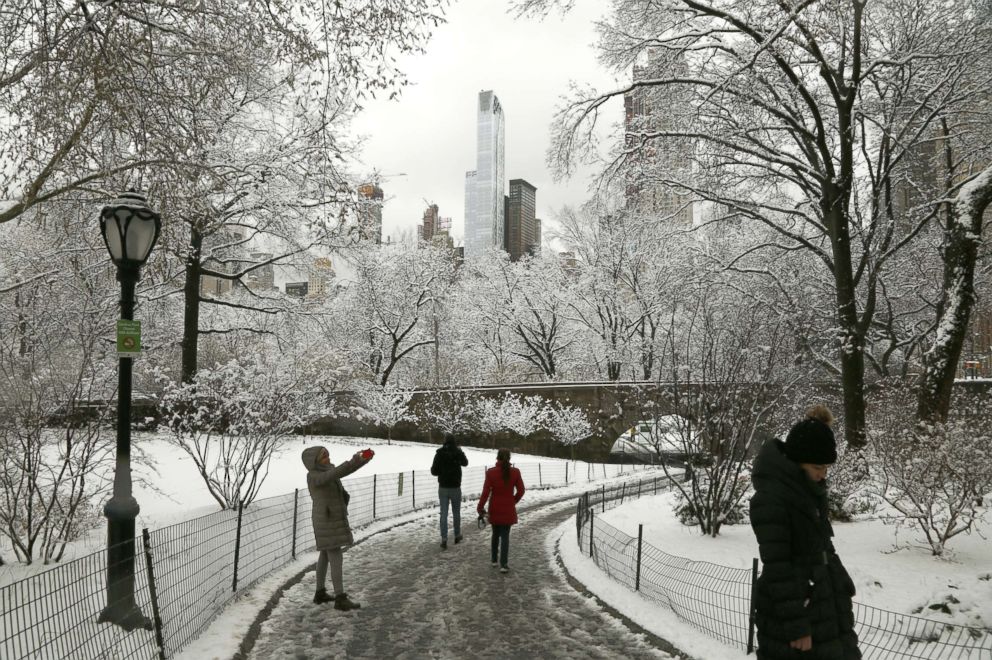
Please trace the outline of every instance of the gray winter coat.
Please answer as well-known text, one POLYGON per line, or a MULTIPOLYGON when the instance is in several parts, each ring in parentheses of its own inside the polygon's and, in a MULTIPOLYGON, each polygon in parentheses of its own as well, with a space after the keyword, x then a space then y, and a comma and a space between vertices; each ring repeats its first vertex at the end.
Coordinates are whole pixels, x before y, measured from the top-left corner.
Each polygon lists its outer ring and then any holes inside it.
POLYGON ((312 501, 312 521, 317 551, 349 546, 355 542, 348 522, 347 511, 349 496, 340 479, 352 473, 364 465, 363 461, 353 458, 340 465, 319 465, 316 460, 324 447, 316 446, 305 449, 302 454, 302 461, 308 471, 307 482, 312 501))

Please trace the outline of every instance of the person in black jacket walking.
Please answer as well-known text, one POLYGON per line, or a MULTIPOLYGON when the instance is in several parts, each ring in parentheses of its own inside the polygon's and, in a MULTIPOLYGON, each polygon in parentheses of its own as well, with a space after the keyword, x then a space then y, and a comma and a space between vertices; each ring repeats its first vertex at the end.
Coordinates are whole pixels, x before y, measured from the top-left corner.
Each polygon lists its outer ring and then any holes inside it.
POLYGON ((438 478, 439 488, 441 549, 447 549, 448 525, 448 509, 451 505, 454 533, 454 543, 460 543, 462 539, 460 524, 461 490, 462 467, 468 465, 468 461, 463 451, 458 447, 452 434, 447 433, 443 444, 436 452, 431 469, 431 474, 438 478))
POLYGON ((831 425, 834 417, 825 406, 816 406, 808 411, 805 418, 793 426, 784 443, 774 438, 763 445, 754 463, 752 477, 755 492, 750 501, 750 521, 758 542, 762 571, 756 585, 755 604, 759 660, 793 660, 801 658, 820 660, 861 660, 851 603, 856 587, 836 553, 832 541, 833 531, 828 518, 826 477, 829 466, 837 460, 836 444, 831 425))

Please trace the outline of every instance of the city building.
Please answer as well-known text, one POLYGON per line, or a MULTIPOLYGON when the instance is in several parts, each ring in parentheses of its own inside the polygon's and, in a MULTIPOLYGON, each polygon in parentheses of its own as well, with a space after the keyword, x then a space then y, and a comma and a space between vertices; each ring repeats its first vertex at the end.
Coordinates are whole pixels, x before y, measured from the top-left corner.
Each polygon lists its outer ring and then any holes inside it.
MULTIPOLYGON (((626 207, 631 211, 684 225, 691 225, 693 220, 693 201, 687 193, 664 183, 666 179, 680 180, 689 177, 691 164, 692 144, 687 138, 652 138, 627 159, 626 207)), ((641 135, 676 129, 675 111, 680 101, 674 88, 637 87, 624 95, 625 111, 625 143, 629 150, 641 144, 641 135)), ((661 50, 650 48, 646 52, 646 62, 633 66, 633 82, 688 73, 684 60, 666 61, 661 50)))
POLYGON ((383 190, 377 185, 373 183, 367 183, 358 187, 359 196, 357 212, 357 226, 359 238, 365 241, 371 241, 378 245, 382 243, 382 206, 384 198, 383 190))
POLYGON ((327 258, 316 258, 309 277, 306 295, 311 298, 327 296, 330 284, 335 276, 335 271, 331 259, 327 258))
POLYGON ((285 285, 285 293, 290 296, 302 298, 308 295, 309 283, 305 281, 303 282, 287 282, 285 285))
POLYGON ((265 263, 273 258, 273 254, 265 252, 253 252, 249 255, 250 261, 245 264, 245 268, 249 268, 256 264, 264 263, 264 265, 252 269, 245 276, 245 285, 252 291, 258 293, 269 292, 275 289, 275 271, 273 263, 265 263))
POLYGON ((542 236, 542 220, 536 217, 535 222, 535 226, 534 241, 531 247, 531 252, 534 256, 541 254, 542 236))
POLYGON ((439 223, 439 208, 437 204, 430 204, 424 212, 422 222, 417 229, 418 242, 426 242, 430 243, 438 229, 439 223))
MULTIPOLYGON (((220 273, 233 274, 242 265, 244 252, 242 251, 245 240, 244 231, 238 227, 223 227, 216 232, 204 237, 201 249, 201 263, 203 268, 220 273)), ((209 275, 202 275, 200 283, 200 295, 210 297, 222 296, 232 291, 237 280, 209 275)))
POLYGON ((538 224, 536 217, 536 187, 522 179, 512 179, 509 183, 509 194, 507 198, 506 225, 505 233, 506 237, 506 250, 509 254, 511 261, 517 261, 525 255, 533 254, 536 246, 540 244, 538 224))
POLYGON ((505 127, 504 112, 498 99, 492 90, 479 92, 477 114, 477 161, 475 170, 466 172, 465 191, 465 258, 472 259, 495 247, 502 248, 505 244, 504 230, 505 220, 505 182, 504 155, 505 127))

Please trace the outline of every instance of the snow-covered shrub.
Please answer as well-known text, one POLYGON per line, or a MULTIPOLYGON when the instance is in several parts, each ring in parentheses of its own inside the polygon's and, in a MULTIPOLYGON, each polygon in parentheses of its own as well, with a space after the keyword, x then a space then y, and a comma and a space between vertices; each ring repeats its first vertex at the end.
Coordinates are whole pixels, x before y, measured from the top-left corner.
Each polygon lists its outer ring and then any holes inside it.
POLYGON ((547 405, 541 397, 523 397, 510 393, 506 393, 501 397, 479 397, 474 400, 472 407, 471 424, 472 428, 484 434, 492 436, 504 431, 509 431, 525 437, 542 428, 547 411, 547 405))
POLYGON ((571 448, 573 459, 575 445, 580 441, 590 436, 593 430, 585 412, 580 408, 566 405, 550 406, 545 419, 545 426, 555 440, 563 445, 571 448))
POLYGON ((874 512, 877 507, 877 498, 873 495, 869 482, 869 467, 864 453, 850 450, 845 443, 838 442, 838 461, 830 467, 828 477, 828 512, 832 520, 848 522, 858 515, 874 512))
POLYGON ((470 420, 473 410, 472 401, 473 395, 467 390, 453 390, 437 390, 432 392, 420 408, 418 415, 422 422, 429 427, 438 429, 442 433, 458 434, 470 429, 470 420))
POLYGON ((191 457, 210 494, 223 509, 235 509, 240 505, 248 505, 255 499, 267 475, 271 458, 282 448, 283 442, 291 433, 325 410, 324 398, 310 389, 310 381, 290 364, 271 364, 245 358, 209 369, 201 369, 193 382, 185 384, 165 384, 162 405, 163 423, 170 431, 168 439, 191 457))
POLYGON ((912 525, 920 534, 934 556, 941 556, 946 552, 948 541, 959 534, 971 531, 975 522, 983 517, 985 510, 981 505, 982 497, 992 491, 992 430, 987 419, 980 425, 975 420, 958 418, 939 425, 913 427, 908 419, 903 428, 890 428, 887 433, 878 435, 870 445, 872 482, 878 496, 897 513, 886 517, 891 523, 912 525))
POLYGON ((390 384, 383 386, 376 383, 364 383, 354 389, 358 404, 351 409, 360 417, 380 426, 385 426, 387 430, 387 444, 391 442, 391 436, 392 428, 397 424, 404 421, 410 421, 415 418, 409 406, 414 390, 395 387, 390 384))

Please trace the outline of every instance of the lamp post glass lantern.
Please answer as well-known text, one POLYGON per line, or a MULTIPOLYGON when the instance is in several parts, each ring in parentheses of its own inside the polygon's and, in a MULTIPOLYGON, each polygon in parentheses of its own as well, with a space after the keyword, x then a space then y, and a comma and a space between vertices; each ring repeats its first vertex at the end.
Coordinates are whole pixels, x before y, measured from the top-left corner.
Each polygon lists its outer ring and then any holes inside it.
MULTIPOLYGON (((120 356, 119 363, 118 406, 116 437, 116 461, 112 496, 103 509, 108 522, 107 567, 107 603, 97 621, 116 624, 129 631, 140 628, 152 629, 151 622, 141 611, 134 599, 135 553, 135 519, 140 509, 132 493, 130 457, 130 428, 132 388, 132 357, 120 356)), ((121 320, 133 321, 135 301, 135 287, 143 265, 153 249, 161 230, 161 217, 149 208, 144 196, 129 190, 103 208, 100 214, 100 229, 111 259, 117 268, 117 279, 121 284, 121 320)))

